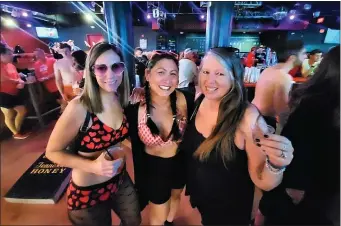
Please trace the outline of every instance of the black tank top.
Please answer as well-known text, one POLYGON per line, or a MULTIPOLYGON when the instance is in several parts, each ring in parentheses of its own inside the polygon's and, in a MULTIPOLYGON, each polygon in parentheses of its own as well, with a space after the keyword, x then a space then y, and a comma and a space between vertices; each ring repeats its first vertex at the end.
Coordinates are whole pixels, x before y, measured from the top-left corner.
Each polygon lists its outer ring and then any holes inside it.
POLYGON ((234 159, 226 163, 226 168, 220 155, 216 150, 212 151, 208 159, 203 162, 198 160, 193 154, 205 139, 203 135, 196 130, 195 123, 196 113, 203 99, 202 95, 197 101, 196 109, 193 114, 189 122, 181 144, 179 148, 185 153, 188 164, 187 176, 186 195, 190 195, 191 203, 193 207, 197 207, 201 214, 202 218, 204 224, 219 224, 223 225, 236 224, 247 224, 250 222, 254 193, 254 185, 249 175, 247 161, 247 156, 245 150, 239 150, 235 145, 235 152, 234 159))

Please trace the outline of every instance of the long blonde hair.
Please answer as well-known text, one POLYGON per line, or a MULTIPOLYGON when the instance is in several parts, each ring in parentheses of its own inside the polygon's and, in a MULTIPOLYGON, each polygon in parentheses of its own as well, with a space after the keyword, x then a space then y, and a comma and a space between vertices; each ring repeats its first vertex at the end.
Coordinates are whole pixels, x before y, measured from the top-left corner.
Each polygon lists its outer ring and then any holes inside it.
MULTIPOLYGON (((100 42, 95 45, 91 48, 88 56, 86 60, 84 72, 85 74, 85 79, 84 90, 80 98, 81 102, 85 105, 88 111, 94 113, 101 113, 103 110, 103 106, 100 94, 100 87, 92 70, 92 68, 95 62, 100 55, 109 50, 114 51, 120 58, 121 62, 123 62, 123 56, 121 50, 116 46, 112 44, 105 42, 100 42)), ((125 68, 122 81, 118 89, 117 94, 118 94, 121 106, 123 107, 127 106, 130 93, 130 86, 128 74, 127 69, 125 68)))
POLYGON ((236 131, 243 116, 248 103, 246 96, 245 88, 243 82, 244 69, 239 58, 230 48, 218 47, 210 50, 206 55, 210 54, 214 56, 231 74, 232 87, 226 95, 221 100, 219 107, 217 122, 211 134, 199 147, 193 155, 197 157, 202 161, 207 160, 212 152, 215 148, 222 158, 226 167, 226 161, 232 160, 234 157, 234 139, 236 131))

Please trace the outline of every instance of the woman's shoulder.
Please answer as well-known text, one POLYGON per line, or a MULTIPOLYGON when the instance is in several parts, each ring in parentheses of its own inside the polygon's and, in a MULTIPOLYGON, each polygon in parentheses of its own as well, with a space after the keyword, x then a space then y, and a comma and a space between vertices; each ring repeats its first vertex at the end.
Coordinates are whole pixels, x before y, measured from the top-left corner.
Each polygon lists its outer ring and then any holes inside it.
POLYGON ((246 107, 246 108, 242 117, 240 125, 239 124, 239 129, 245 134, 252 132, 252 128, 256 122, 257 118, 259 117, 260 113, 256 106, 255 106, 252 104, 248 104, 246 107))
POLYGON ((69 102, 63 114, 65 113, 66 114, 70 117, 75 118, 79 118, 79 116, 84 115, 86 114, 87 110, 81 101, 81 98, 78 96, 69 102))
POLYGON ((69 102, 67 106, 58 120, 58 124, 61 124, 66 126, 67 127, 72 125, 73 126, 80 127, 84 122, 87 112, 86 108, 84 107, 79 98, 80 97, 76 97, 76 98, 69 102))

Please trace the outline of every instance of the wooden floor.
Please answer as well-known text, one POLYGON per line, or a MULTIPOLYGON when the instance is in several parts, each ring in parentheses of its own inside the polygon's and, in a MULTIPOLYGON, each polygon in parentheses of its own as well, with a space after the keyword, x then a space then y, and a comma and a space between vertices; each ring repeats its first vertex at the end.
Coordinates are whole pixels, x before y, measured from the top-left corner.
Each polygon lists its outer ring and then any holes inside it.
MULTIPOLYGON (((67 217, 65 194, 57 204, 53 205, 12 204, 5 201, 3 197, 16 181, 29 167, 45 150, 48 139, 54 125, 52 122, 48 127, 42 130, 34 132, 30 137, 24 140, 15 140, 11 138, 1 142, 1 218, 0 225, 71 225, 67 217)), ((200 215, 196 209, 191 208, 188 198, 183 195, 181 201, 180 208, 174 221, 175 225, 200 225, 201 221, 200 215)), ((142 213, 142 224, 147 225, 148 221, 147 217, 148 213, 148 206, 142 213)), ((127 164, 128 166, 128 171, 132 176, 132 160, 130 157, 127 164)), ((113 212, 113 225, 119 225, 119 220, 113 212)))

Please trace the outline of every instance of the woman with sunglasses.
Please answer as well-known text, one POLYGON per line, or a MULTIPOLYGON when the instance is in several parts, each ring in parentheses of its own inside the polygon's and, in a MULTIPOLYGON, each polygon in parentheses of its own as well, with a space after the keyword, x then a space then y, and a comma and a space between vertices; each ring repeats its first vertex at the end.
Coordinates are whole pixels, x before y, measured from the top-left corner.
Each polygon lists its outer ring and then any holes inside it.
POLYGON ((284 137, 272 134, 267 129, 267 125, 256 108, 247 101, 243 79, 243 67, 239 57, 229 48, 212 48, 205 56, 200 66, 199 85, 202 93, 196 101, 196 107, 193 114, 190 118, 182 142, 179 147, 180 151, 185 153, 188 172, 186 187, 186 192, 190 197, 191 204, 200 211, 203 225, 249 225, 251 218, 252 206, 254 198, 254 187, 256 186, 264 190, 271 190, 281 182, 285 168, 291 161, 293 157, 293 149, 290 141, 284 137))
POLYGON ((120 148, 112 148, 117 144, 128 137, 128 124, 122 108, 127 104, 129 92, 129 79, 124 65, 121 51, 115 46, 102 41, 93 46, 86 61, 85 70, 85 82, 84 91, 81 96, 72 100, 56 124, 48 143, 46 151, 47 158, 61 166, 72 168, 72 178, 67 191, 67 201, 69 218, 73 225, 106 226, 112 225, 111 210, 114 210, 121 220, 121 225, 139 225, 141 220, 137 196, 132 182, 125 168, 124 156, 122 155, 112 158, 113 153, 123 153, 120 148), (71 142, 75 143, 71 151, 64 151, 71 142), (108 152, 109 148, 118 152, 108 152))
POLYGON ((174 55, 166 52, 155 52, 148 64, 145 73, 146 82, 144 96, 144 100, 133 105, 129 105, 126 111, 127 118, 130 126, 129 133, 131 140, 134 161, 135 183, 139 196, 141 206, 143 207, 149 202, 150 211, 149 222, 152 225, 162 225, 171 223, 174 218, 180 202, 180 196, 184 186, 186 171, 184 167, 183 156, 181 152, 178 152, 178 145, 181 139, 187 123, 188 116, 192 110, 194 102, 194 95, 189 94, 175 90, 178 85, 178 61, 174 55))

